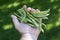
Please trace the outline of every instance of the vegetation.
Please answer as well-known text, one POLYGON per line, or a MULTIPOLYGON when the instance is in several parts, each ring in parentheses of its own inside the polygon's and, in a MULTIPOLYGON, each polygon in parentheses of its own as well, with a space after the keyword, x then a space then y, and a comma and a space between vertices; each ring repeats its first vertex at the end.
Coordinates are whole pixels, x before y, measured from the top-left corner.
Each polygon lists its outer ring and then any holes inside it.
POLYGON ((36 8, 43 11, 48 9, 51 8, 50 11, 51 9, 50 14, 48 17, 49 19, 47 20, 43 20, 43 24, 44 22, 47 26, 44 28, 45 32, 43 34, 41 31, 41 35, 40 33, 38 40, 60 40, 60 0, 0 0, 0 40, 19 40, 20 36, 19 32, 15 29, 12 21, 10 15, 14 13, 12 12, 14 12, 18 9, 22 7, 24 5, 31 6, 29 7, 36 8))

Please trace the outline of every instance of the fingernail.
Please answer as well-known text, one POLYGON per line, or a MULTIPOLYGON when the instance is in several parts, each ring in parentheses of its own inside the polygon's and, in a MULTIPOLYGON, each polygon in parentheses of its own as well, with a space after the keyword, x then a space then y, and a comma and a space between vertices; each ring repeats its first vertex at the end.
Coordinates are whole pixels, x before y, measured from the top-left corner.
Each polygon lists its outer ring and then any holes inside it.
POLYGON ((28 11, 30 12, 31 11, 31 7, 28 7, 27 10, 28 11))
POLYGON ((23 5, 23 8, 26 9, 27 7, 27 5, 23 5))
POLYGON ((36 10, 32 8, 31 11, 32 12, 36 12, 36 10))
POLYGON ((38 9, 35 10, 38 12, 40 12, 40 10, 38 9))
POLYGON ((11 18, 18 18, 14 15, 11 15, 11 18))

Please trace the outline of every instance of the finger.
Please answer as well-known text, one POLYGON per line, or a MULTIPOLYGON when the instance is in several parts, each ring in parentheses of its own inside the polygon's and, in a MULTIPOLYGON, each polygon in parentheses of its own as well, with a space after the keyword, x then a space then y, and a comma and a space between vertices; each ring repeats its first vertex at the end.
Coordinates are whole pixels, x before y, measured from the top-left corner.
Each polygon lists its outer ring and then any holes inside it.
POLYGON ((28 7, 27 10, 29 13, 31 11, 31 7, 28 7))
POLYGON ((40 10, 38 9, 36 9, 36 12, 40 12, 40 10))
POLYGON ((36 10, 32 8, 31 11, 32 12, 36 12, 36 10))
POLYGON ((19 24, 19 22, 16 16, 15 15, 11 15, 11 17, 15 26, 18 26, 19 24))
POLYGON ((27 5, 23 5, 23 8, 26 9, 27 7, 27 5))

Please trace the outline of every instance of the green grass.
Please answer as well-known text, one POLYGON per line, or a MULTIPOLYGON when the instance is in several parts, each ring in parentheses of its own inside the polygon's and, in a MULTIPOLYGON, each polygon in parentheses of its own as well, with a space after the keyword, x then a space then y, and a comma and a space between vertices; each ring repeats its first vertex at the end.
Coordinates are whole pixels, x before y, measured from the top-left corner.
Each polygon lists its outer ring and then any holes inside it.
POLYGON ((40 10, 48 10, 46 9, 51 8, 50 15, 47 17, 50 19, 46 20, 43 20, 43 22, 48 26, 44 29, 45 31, 44 35, 43 33, 40 34, 38 40, 60 40, 60 0, 23 0, 25 1, 21 0, 1 0, 0 3, 0 40, 19 40, 20 36, 19 32, 15 29, 12 21, 10 15, 14 13, 13 12, 20 8, 25 4, 33 8, 38 8, 40 10))

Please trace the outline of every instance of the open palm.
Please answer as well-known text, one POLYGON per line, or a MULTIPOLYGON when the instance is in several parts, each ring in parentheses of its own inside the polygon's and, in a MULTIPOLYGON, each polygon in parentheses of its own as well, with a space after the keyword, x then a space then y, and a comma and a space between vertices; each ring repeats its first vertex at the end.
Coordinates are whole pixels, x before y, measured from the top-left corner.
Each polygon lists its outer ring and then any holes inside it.
POLYGON ((15 26, 16 29, 22 34, 28 33, 31 34, 38 36, 40 32, 40 30, 36 28, 33 28, 28 25, 24 23, 20 23, 15 15, 11 15, 11 17, 15 26))

